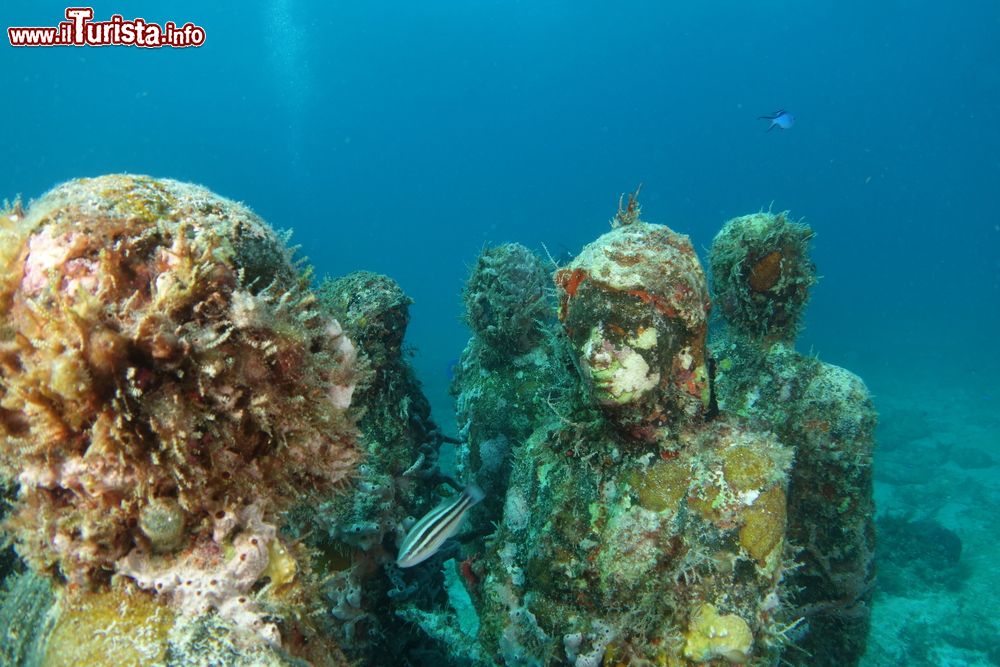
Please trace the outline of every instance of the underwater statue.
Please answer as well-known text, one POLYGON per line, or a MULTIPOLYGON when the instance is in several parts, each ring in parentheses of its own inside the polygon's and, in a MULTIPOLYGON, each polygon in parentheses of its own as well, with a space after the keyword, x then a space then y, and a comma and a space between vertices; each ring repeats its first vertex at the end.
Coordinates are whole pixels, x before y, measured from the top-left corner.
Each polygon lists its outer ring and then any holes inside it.
POLYGON ((113 175, 62 184, 24 210, 16 203, 0 216, 0 475, 5 531, 16 550, 1 553, 0 663, 14 665, 343 665, 347 664, 526 665, 852 665, 864 651, 870 609, 873 547, 871 457, 874 412, 861 379, 793 350, 815 271, 808 257, 809 228, 763 212, 732 221, 718 234, 711 251, 712 292, 690 239, 664 226, 645 223, 634 195, 620 204, 611 229, 554 272, 524 245, 506 244, 482 250, 463 294, 472 335, 454 377, 459 438, 441 434, 403 349, 410 300, 389 277, 360 271, 313 286, 311 271, 293 259, 285 238, 246 208, 197 186, 140 176, 113 175), (438 465, 445 444, 457 445, 453 475, 438 465))
POLYGON ((251 211, 198 186, 139 176, 113 175, 61 184, 24 211, 18 203, 3 213, 0 230, 0 489, 6 502, 4 528, 15 544, 0 560, 8 584, 0 593, 0 634, 0 665, 294 665, 397 664, 417 654, 435 663, 448 656, 419 625, 421 610, 445 596, 441 568, 403 572, 396 564, 398 545, 412 522, 458 485, 437 467, 437 450, 447 439, 430 418, 430 408, 402 347, 411 301, 392 279, 369 272, 355 272, 312 288, 312 276, 277 233, 251 211))
MULTIPOLYGON (((793 561, 785 540, 787 480, 793 453, 776 438, 714 408, 706 343, 709 310, 708 285, 690 240, 666 227, 641 222, 636 201, 617 215, 614 229, 587 246, 572 262, 556 271, 558 325, 543 319, 535 325, 548 330, 535 349, 514 357, 504 373, 510 382, 504 404, 483 400, 499 410, 512 403, 541 403, 533 431, 509 443, 510 461, 502 508, 495 531, 470 546, 471 575, 465 580, 479 611, 479 641, 484 654, 507 665, 682 665, 709 662, 776 664, 794 619, 788 615, 783 577, 793 561), (540 385, 533 368, 559 378, 555 384, 540 385)), ((501 430, 499 415, 484 415, 480 410, 464 412, 463 433, 469 436, 465 461, 482 460, 501 430)), ((467 372, 455 379, 460 405, 485 394, 480 373, 467 372)), ((462 360, 465 371, 477 366, 472 357, 487 343, 474 339, 462 360)), ((472 471, 478 484, 490 484, 489 471, 480 466, 472 471)))
POLYGON ((345 488, 359 461, 358 431, 349 409, 362 370, 354 346, 337 321, 319 312, 306 276, 296 268, 282 238, 248 209, 197 186, 140 176, 116 175, 70 181, 49 192, 25 211, 5 214, 0 232, 0 474, 20 487, 4 526, 26 564, 55 583, 57 618, 45 648, 44 664, 133 664, 137 661, 195 664, 200 650, 251 656, 262 664, 285 664, 295 653, 318 664, 339 663, 337 643, 325 641, 306 609, 317 603, 315 583, 300 548, 281 533, 282 514, 311 495, 321 496, 345 488), (201 645, 206 631, 215 637, 215 650, 201 645), (115 631, 95 632, 113 626, 131 641, 115 641, 115 631))
POLYGON ((846 370, 795 351, 794 343, 816 274, 808 252, 813 233, 806 225, 789 221, 786 214, 758 213, 729 220, 713 241, 710 254, 714 298, 722 318, 709 344, 716 362, 715 388, 720 408, 763 424, 795 451, 795 462, 790 474, 788 539, 797 547, 797 569, 788 577, 793 593, 788 602, 800 622, 796 635, 796 649, 787 651, 784 659, 791 664, 815 667, 847 667, 857 664, 865 650, 870 622, 874 577, 875 535, 872 466, 876 414, 863 380, 846 370))
POLYGON ((323 577, 322 595, 325 605, 326 631, 338 639, 341 649, 357 664, 400 664, 418 654, 430 663, 442 664, 447 656, 441 645, 420 628, 421 609, 433 607, 444 595, 445 576, 440 567, 399 568, 399 549, 415 520, 461 489, 456 480, 442 473, 438 465, 438 450, 443 443, 455 441, 443 435, 430 416, 430 406, 408 360, 403 340, 409 321, 410 299, 392 278, 363 270, 321 282, 316 291, 320 310, 342 323, 345 333, 355 342, 368 372, 353 396, 363 456, 349 493, 334 494, 289 516, 288 531, 300 537, 313 556, 311 564, 323 577))

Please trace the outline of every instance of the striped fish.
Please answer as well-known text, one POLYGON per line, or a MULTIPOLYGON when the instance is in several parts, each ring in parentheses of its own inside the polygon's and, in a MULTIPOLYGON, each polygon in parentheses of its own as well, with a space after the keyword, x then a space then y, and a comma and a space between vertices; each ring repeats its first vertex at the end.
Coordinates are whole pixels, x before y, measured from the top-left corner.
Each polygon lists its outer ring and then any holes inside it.
POLYGON ((474 484, 470 484, 457 498, 443 502, 423 516, 407 533, 400 548, 396 563, 401 568, 411 567, 433 556, 447 539, 456 533, 467 511, 484 498, 484 492, 474 484))

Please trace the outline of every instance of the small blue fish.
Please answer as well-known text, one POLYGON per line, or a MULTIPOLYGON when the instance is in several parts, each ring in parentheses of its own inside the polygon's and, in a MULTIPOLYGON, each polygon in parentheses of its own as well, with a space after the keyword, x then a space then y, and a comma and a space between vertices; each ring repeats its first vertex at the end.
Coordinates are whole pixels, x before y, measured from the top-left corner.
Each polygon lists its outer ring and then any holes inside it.
POLYGON ((783 130, 791 128, 795 122, 795 117, 790 113, 784 110, 777 110, 774 114, 767 116, 761 116, 757 119, 766 119, 771 121, 771 122, 767 130, 768 132, 775 127, 777 127, 783 130))
POLYGON ((456 533, 465 515, 471 507, 483 500, 486 494, 477 486, 471 483, 458 497, 443 502, 423 516, 407 533, 400 548, 396 563, 401 568, 411 567, 433 556, 447 539, 456 533))

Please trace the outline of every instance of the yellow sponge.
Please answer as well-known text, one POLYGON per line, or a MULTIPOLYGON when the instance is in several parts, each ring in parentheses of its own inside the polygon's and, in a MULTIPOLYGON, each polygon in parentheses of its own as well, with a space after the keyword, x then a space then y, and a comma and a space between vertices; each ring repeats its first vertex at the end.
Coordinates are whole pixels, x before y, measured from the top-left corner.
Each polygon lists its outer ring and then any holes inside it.
POLYGON ((720 615, 714 605, 705 603, 692 616, 685 636, 684 657, 697 662, 703 662, 722 657, 733 663, 744 663, 749 656, 753 641, 753 637, 747 622, 735 614, 720 615))

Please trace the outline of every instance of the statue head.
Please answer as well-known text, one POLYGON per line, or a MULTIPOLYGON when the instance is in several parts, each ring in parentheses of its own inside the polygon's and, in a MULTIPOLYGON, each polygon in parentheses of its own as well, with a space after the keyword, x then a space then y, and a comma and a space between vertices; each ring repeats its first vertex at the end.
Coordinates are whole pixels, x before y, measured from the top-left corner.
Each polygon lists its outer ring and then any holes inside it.
POLYGON ((677 426, 704 415, 711 395, 705 352, 705 343, 710 302, 704 273, 688 237, 661 226, 637 221, 618 227, 590 244, 569 264, 555 273, 560 297, 559 317, 577 353, 580 368, 595 398, 608 417, 639 440, 654 441, 677 426))

